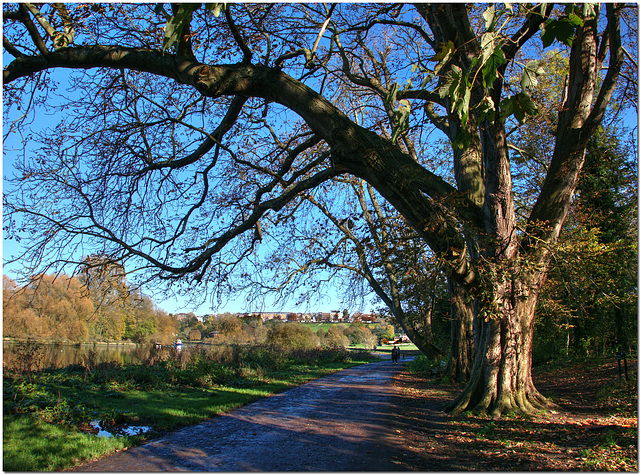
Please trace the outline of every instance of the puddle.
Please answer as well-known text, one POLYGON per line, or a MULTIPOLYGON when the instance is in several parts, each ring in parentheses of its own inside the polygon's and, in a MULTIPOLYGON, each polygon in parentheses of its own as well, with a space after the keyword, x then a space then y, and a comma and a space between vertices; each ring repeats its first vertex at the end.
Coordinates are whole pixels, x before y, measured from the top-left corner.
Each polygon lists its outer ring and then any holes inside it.
POLYGON ((109 438, 114 437, 139 435, 147 432, 151 430, 151 427, 147 426, 121 425, 110 427, 108 430, 103 428, 100 421, 95 420, 90 423, 92 430, 96 436, 109 438))

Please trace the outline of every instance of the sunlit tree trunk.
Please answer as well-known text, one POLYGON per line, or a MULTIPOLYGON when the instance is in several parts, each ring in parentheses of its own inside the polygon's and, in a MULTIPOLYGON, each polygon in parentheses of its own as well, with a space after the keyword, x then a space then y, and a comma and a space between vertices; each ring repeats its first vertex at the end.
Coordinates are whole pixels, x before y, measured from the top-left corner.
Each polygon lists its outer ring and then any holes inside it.
POLYGON ((503 313, 478 317, 476 321, 477 341, 476 354, 470 380, 465 389, 449 406, 451 411, 457 413, 467 410, 490 413, 495 416, 511 412, 531 412, 554 406, 540 394, 533 384, 531 373, 532 357, 533 326, 539 286, 542 275, 539 272, 530 276, 516 278, 501 285, 503 313))

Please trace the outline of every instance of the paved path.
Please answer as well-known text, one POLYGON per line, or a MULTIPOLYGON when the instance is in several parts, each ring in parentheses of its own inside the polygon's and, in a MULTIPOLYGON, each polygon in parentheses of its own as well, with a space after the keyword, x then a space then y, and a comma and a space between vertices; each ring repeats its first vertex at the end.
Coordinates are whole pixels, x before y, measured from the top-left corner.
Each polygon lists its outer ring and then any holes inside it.
POLYGON ((354 367, 259 401, 194 426, 187 427, 141 446, 121 452, 76 468, 79 471, 353 471, 396 471, 402 468, 393 461, 400 451, 394 429, 394 416, 399 411, 397 395, 391 383, 392 375, 400 365, 385 361, 354 367))

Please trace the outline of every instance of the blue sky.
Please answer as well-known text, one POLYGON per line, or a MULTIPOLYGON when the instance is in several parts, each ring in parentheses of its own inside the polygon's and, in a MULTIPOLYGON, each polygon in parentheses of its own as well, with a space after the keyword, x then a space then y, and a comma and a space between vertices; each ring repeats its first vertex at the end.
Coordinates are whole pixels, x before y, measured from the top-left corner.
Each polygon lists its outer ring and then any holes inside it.
MULTIPOLYGON (((142 292, 151 297, 159 307, 170 313, 185 312, 193 312, 197 314, 204 314, 214 312, 236 312, 260 310, 267 311, 295 311, 299 312, 340 310, 347 309, 352 313, 356 311, 369 312, 380 306, 373 295, 358 305, 343 304, 341 296, 342 292, 338 284, 326 284, 322 290, 322 294, 316 294, 314 301, 298 305, 296 295, 284 302, 276 295, 269 295, 261 299, 253 299, 242 293, 236 298, 223 304, 213 303, 210 297, 200 304, 193 303, 184 297, 176 296, 164 299, 160 293, 154 293, 151 288, 141 288, 142 292)), ((19 132, 9 134, 3 144, 3 163, 2 167, 3 183, 3 190, 10 185, 5 179, 14 173, 16 161, 34 154, 39 144, 32 142, 31 150, 24 150, 19 132)), ((51 77, 58 83, 58 87, 51 91, 47 98, 47 105, 58 105, 68 98, 72 98, 74 93, 70 85, 70 71, 63 69, 50 71, 51 77)), ((39 106, 34 121, 28 126, 32 129, 39 130, 54 126, 59 123, 62 117, 47 107, 39 106)), ((15 279, 22 266, 18 263, 5 265, 4 260, 19 251, 19 243, 6 239, 3 227, 3 274, 15 279)), ((3 136, 7 133, 11 120, 17 119, 24 111, 11 110, 9 121, 3 123, 3 136)), ((3 56, 4 65, 14 59, 6 52, 3 56)), ((23 242, 28 242, 29 236, 22 235, 23 242)), ((69 273, 73 273, 73 268, 64 268, 69 273)), ((85 255, 75 255, 79 261, 85 255)))
MULTIPOLYGON (((263 310, 264 311, 274 311, 313 312, 318 311, 327 312, 331 310, 342 310, 346 308, 352 313, 356 311, 369 312, 378 305, 365 304, 361 307, 352 307, 347 304, 343 304, 338 294, 339 290, 334 287, 328 287, 323 295, 318 295, 319 303, 297 305, 293 298, 285 302, 279 301, 276 295, 267 296, 262 300, 255 300, 241 294, 236 298, 221 305, 212 304, 210 299, 200 305, 187 302, 187 298, 179 297, 173 297, 163 300, 161 296, 150 291, 142 290, 153 298, 158 307, 170 313, 191 312, 200 315, 209 313, 238 312, 263 310)), ((3 238, 3 258, 17 251, 18 247, 15 242, 3 238)), ((3 274, 15 279, 16 271, 20 269, 19 263, 8 266, 3 265, 3 274)), ((11 171, 10 159, 8 163, 5 156, 3 175, 11 171)))
MULTIPOLYGON (((297 305, 295 296, 283 302, 277 295, 269 295, 263 298, 255 299, 243 294, 223 304, 214 303, 209 296, 202 304, 194 303, 185 297, 175 296, 163 299, 163 295, 154 291, 150 288, 141 288, 142 292, 153 298, 158 307, 170 313, 193 312, 197 314, 254 311, 258 310, 269 311, 293 311, 297 312, 341 310, 346 308, 352 313, 356 311, 370 312, 379 305, 370 301, 354 306, 342 303, 339 286, 330 284, 323 287, 323 293, 316 296, 313 302, 297 305)), ((38 143, 32 142, 33 146, 25 151, 20 133, 15 131, 8 135, 3 143, 3 160, 2 164, 3 190, 11 185, 5 180, 15 172, 15 163, 24 156, 28 159, 38 147, 38 143)), ((58 87, 49 94, 47 104, 57 104, 74 93, 69 86, 69 70, 53 70, 50 75, 59 83, 58 87), (62 96, 59 100, 56 95, 62 96)), ((20 246, 16 241, 7 240, 3 227, 3 274, 15 279, 21 266, 18 262, 6 266, 4 260, 19 252, 20 246)), ((54 126, 61 121, 61 117, 46 107, 38 107, 35 121, 29 125, 31 129, 40 130, 54 126)), ((3 123, 3 136, 8 132, 11 120, 16 120, 22 113, 13 108, 9 116, 9 121, 3 123)), ((3 59, 5 64, 14 58, 5 53, 3 59)), ((28 241, 29 235, 22 235, 23 243, 28 241)), ((73 273, 73 268, 64 268, 69 273, 73 273)), ((78 261, 85 255, 77 255, 78 261)))

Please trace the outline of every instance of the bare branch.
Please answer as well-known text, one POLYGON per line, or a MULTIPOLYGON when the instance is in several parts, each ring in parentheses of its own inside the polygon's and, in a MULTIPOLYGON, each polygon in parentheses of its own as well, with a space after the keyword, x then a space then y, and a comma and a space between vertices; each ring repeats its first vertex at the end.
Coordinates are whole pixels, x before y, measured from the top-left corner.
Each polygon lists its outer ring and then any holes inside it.
POLYGON ((49 51, 45 44, 36 27, 29 16, 28 7, 24 4, 19 4, 19 11, 21 15, 20 19, 27 29, 34 43, 34 44, 44 57, 48 56, 49 51))
POLYGON ((25 57, 26 55, 22 53, 8 40, 6 36, 3 36, 3 45, 7 52, 16 58, 25 57))
POLYGON ((248 46, 246 41, 242 36, 240 32, 235 24, 231 15, 231 8, 229 4, 224 10, 226 19, 233 37, 243 53, 243 59, 242 63, 247 64, 251 63, 252 56, 252 52, 248 46))

